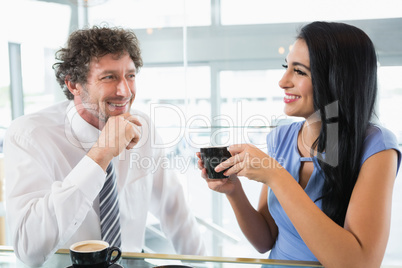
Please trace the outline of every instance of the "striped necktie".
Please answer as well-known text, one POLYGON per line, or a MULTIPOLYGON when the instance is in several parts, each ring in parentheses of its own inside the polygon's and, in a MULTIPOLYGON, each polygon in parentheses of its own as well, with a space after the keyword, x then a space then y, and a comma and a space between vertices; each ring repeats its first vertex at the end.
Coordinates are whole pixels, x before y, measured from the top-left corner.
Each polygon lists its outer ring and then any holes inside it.
POLYGON ((101 229, 102 239, 107 242, 108 242, 110 246, 114 246, 121 247, 120 221, 120 217, 118 197, 117 188, 116 177, 113 165, 111 161, 107 169, 107 177, 103 187, 99 195, 100 203, 100 215, 101 229))

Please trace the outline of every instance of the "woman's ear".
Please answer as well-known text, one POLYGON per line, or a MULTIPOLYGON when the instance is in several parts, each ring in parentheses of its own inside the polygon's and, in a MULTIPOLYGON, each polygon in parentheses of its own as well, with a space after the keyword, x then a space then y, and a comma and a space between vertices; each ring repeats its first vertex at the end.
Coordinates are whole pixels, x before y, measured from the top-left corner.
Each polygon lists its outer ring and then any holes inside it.
POLYGON ((68 76, 66 76, 65 81, 65 83, 67 87, 71 93, 72 94, 75 96, 81 95, 79 94, 81 93, 79 88, 77 87, 77 83, 71 82, 68 76))

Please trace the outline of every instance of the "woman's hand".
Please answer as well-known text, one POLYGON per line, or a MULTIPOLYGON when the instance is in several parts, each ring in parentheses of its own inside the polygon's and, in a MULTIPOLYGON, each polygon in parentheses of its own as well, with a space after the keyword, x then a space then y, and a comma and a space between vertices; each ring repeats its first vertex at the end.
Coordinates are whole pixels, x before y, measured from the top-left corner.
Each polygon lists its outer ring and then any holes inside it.
POLYGON ((232 155, 232 157, 218 165, 215 169, 216 172, 220 172, 228 168, 230 168, 224 172, 224 175, 229 176, 235 174, 239 176, 244 176, 252 180, 258 181, 269 185, 269 181, 273 176, 282 166, 274 159, 256 147, 252 145, 248 144, 237 144, 229 146, 229 151, 232 155))
POLYGON ((198 167, 201 171, 201 175, 206 181, 208 183, 208 187, 213 190, 217 192, 223 193, 227 195, 231 195, 234 191, 236 187, 237 184, 239 184, 239 180, 235 174, 231 175, 229 178, 221 179, 209 179, 207 173, 206 169, 201 158, 200 152, 195 153, 199 159, 198 162, 198 167))

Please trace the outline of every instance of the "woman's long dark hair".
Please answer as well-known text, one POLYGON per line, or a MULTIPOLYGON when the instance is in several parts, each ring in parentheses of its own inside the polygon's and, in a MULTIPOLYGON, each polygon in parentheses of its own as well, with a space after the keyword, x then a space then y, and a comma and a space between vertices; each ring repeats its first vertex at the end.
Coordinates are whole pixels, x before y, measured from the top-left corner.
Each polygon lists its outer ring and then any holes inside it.
POLYGON ((320 114, 322 124, 319 136, 313 147, 316 147, 317 151, 323 153, 324 157, 318 160, 320 166, 325 175, 325 180, 321 198, 323 211, 339 225, 343 226, 347 209, 360 169, 363 142, 373 113, 377 92, 377 59, 374 45, 368 36, 361 30, 353 26, 342 23, 314 22, 303 27, 297 37, 304 40, 308 46, 314 98, 314 107, 320 114), (336 123, 338 135, 334 136, 329 128, 336 123))

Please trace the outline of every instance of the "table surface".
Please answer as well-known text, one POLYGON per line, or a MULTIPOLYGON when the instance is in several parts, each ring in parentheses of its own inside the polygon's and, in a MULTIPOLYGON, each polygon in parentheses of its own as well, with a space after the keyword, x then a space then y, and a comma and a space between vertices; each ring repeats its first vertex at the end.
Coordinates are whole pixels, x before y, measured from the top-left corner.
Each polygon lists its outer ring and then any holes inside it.
MULTIPOLYGON (((259 267, 270 268, 290 268, 301 267, 305 268, 312 267, 323 267, 316 262, 288 261, 263 259, 245 258, 223 257, 198 256, 190 255, 157 254, 149 253, 135 253, 123 252, 122 257, 119 263, 122 267, 127 268, 135 267, 142 268, 152 268, 161 265, 185 265, 190 267, 199 268, 255 268, 259 267)), ((19 268, 28 267, 19 261, 16 257, 11 247, 0 246, 0 267, 17 267, 19 268)), ((71 262, 68 249, 61 249, 55 253, 42 267, 63 268, 70 266, 71 262)))

